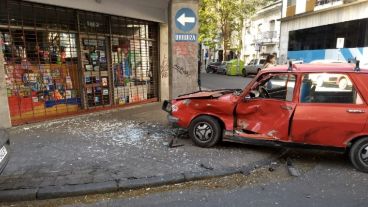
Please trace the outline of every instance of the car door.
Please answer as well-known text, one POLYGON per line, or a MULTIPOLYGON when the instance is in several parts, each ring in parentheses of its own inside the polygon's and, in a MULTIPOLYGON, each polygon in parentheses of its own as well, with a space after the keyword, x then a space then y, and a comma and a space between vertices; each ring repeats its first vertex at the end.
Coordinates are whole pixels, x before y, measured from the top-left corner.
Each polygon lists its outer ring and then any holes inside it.
POLYGON ((353 83, 344 89, 341 89, 337 83, 328 80, 338 76, 343 76, 349 79, 348 81, 351 82, 348 74, 342 74, 326 73, 322 74, 311 73, 302 75, 300 91, 300 102, 296 107, 295 113, 293 119, 291 133, 291 139, 296 142, 314 145, 340 147, 344 147, 346 140, 358 135, 363 130, 366 123, 367 115, 365 110, 366 106, 358 91, 353 83), (324 83, 319 83, 316 77, 322 76, 326 77, 324 83))
POLYGON ((289 127, 290 119, 294 111, 296 105, 293 101, 296 76, 293 74, 281 73, 283 74, 265 74, 259 77, 258 79, 251 88, 251 90, 244 99, 239 102, 236 111, 236 129, 241 137, 270 140, 288 140, 289 134, 289 127))
POLYGON ((252 59, 248 65, 246 66, 246 70, 248 74, 253 74, 254 72, 254 67, 256 66, 254 66, 256 63, 256 59, 252 59))

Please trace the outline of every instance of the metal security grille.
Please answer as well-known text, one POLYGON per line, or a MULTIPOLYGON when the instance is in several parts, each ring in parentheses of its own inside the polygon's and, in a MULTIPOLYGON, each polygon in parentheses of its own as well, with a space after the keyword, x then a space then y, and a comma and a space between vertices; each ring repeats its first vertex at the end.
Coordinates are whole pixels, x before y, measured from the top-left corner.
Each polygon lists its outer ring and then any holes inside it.
POLYGON ((115 104, 123 104, 127 102, 134 102, 157 97, 157 67, 158 63, 156 33, 157 35, 157 26, 152 23, 120 17, 111 17, 111 49, 114 92, 114 100, 115 104))
POLYGON ((81 112, 86 110, 113 107, 133 103, 149 101, 157 98, 158 52, 157 42, 158 24, 151 22, 90 12, 57 7, 14 0, 0 0, 0 39, 5 62, 6 79, 10 111, 13 124, 36 119, 42 119, 52 116, 81 112))

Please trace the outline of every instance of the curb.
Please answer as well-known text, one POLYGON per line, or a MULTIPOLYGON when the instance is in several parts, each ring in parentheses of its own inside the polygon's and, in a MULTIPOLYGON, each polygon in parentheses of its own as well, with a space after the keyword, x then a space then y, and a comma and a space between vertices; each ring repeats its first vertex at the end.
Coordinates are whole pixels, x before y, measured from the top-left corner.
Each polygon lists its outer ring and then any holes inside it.
POLYGON ((36 195, 36 199, 40 199, 41 200, 62 197, 77 196, 89 194, 95 194, 107 192, 112 192, 117 191, 117 184, 114 180, 109 182, 97 183, 81 184, 75 185, 53 186, 44 187, 39 189, 36 195))
POLYGON ((282 148, 281 152, 275 153, 268 158, 251 163, 248 165, 238 168, 227 168, 203 171, 199 172, 187 172, 176 174, 171 174, 160 176, 156 176, 143 178, 111 181, 99 183, 92 183, 71 185, 55 186, 51 186, 29 189, 6 190, 0 191, 0 202, 9 202, 20 201, 39 200, 50 199, 91 194, 107 193, 152 187, 157 187, 167 185, 213 178, 227 176, 239 173, 246 175, 249 175, 254 170, 269 165, 273 162, 283 157, 288 151, 282 148))

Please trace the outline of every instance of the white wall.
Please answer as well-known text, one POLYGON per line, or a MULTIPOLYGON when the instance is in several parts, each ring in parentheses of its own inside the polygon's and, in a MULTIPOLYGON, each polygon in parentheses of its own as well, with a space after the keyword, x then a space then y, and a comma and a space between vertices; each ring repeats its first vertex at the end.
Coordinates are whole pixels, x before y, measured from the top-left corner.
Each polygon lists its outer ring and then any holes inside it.
POLYGON ((99 0, 101 3, 95 0, 27 0, 27 1, 40 3, 60 6, 65 7, 97 12, 102 13, 134 18, 147 20, 159 22, 167 23, 167 16, 168 4, 169 0, 99 0))

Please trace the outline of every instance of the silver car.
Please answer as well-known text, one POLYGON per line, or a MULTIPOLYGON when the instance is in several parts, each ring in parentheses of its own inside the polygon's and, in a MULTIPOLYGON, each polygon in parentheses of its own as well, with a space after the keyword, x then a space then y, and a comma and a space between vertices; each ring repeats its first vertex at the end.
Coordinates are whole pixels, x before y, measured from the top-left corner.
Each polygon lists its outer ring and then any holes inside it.
POLYGON ((258 74, 258 73, 262 68, 266 60, 264 59, 253 59, 246 65, 245 66, 242 72, 243 76, 245 77, 249 75, 250 74, 258 74))

